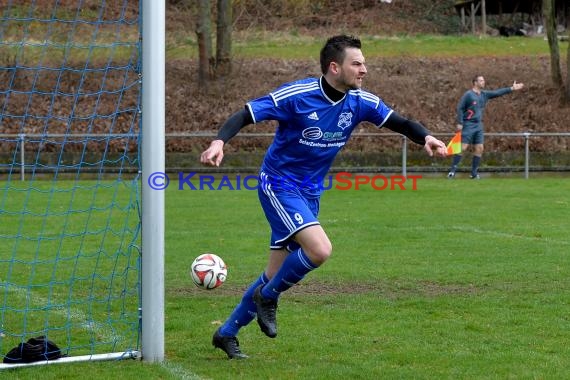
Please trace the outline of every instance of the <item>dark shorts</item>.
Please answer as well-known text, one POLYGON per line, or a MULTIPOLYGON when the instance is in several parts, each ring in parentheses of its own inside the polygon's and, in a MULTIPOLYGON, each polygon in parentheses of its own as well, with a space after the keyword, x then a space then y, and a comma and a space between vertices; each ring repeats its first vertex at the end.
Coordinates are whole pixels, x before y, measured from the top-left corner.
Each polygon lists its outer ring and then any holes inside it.
POLYGON ((479 144, 483 144, 484 142, 484 134, 482 129, 480 128, 475 128, 473 129, 464 129, 462 130, 461 139, 462 144, 468 144, 472 145, 479 144))
POLYGON ((261 205, 271 228, 271 232, 270 249, 281 249, 286 248, 291 251, 301 248, 293 239, 293 236, 299 231, 311 225, 319 225, 318 217, 320 198, 305 198, 299 190, 291 187, 276 186, 267 173, 261 172, 259 180, 258 194, 261 205))

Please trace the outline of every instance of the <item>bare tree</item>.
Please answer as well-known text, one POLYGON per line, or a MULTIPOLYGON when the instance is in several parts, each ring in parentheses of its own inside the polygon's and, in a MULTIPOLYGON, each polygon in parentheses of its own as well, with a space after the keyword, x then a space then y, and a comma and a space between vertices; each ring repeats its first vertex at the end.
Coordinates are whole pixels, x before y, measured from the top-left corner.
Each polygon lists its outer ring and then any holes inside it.
POLYGON ((200 85, 203 85, 214 77, 214 64, 215 64, 212 52, 211 31, 211 21, 210 0, 199 0, 198 7, 198 14, 196 30, 199 58, 199 81, 200 85))
POLYGON ((217 9, 218 15, 217 15, 216 58, 216 76, 223 76, 228 75, 231 71, 231 61, 232 29, 232 0, 218 0, 217 5, 217 9))
POLYGON ((216 57, 213 56, 213 51, 211 17, 211 4, 210 0, 199 0, 198 9, 198 17, 196 29, 199 55, 199 81, 201 85, 215 78, 227 75, 231 72, 232 13, 232 0, 217 0, 216 45, 216 57))
POLYGON ((543 0, 543 12, 545 27, 549 44, 551 64, 551 77, 553 84, 559 88, 563 88, 562 74, 560 64, 560 56, 558 40, 556 28, 555 4, 555 0, 543 0))
POLYGON ((564 101, 566 104, 570 104, 570 41, 568 42, 567 53, 567 73, 565 91, 564 101))

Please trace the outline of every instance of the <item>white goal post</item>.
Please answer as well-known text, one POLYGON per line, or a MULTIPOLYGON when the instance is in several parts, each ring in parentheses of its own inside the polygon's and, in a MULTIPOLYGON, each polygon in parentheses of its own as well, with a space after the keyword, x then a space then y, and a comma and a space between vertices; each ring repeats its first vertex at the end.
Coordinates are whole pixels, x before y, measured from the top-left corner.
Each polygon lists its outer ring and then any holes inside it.
POLYGON ((142 193, 143 204, 142 221, 142 345, 143 361, 162 361, 164 357, 164 292, 165 282, 164 255, 165 203, 164 192, 152 189, 148 181, 154 173, 165 173, 165 0, 143 0, 143 15, 149 15, 143 18, 143 81, 142 102, 143 106, 142 193))
POLYGON ((165 0, 44 0, 24 1, 6 0, 0 8, 0 221, 0 369, 51 364, 133 358, 153 362, 164 361, 164 191, 153 190, 146 179, 165 171, 165 0), (47 346, 31 361, 26 358, 30 341, 48 341, 57 345, 57 358, 52 358, 47 346))

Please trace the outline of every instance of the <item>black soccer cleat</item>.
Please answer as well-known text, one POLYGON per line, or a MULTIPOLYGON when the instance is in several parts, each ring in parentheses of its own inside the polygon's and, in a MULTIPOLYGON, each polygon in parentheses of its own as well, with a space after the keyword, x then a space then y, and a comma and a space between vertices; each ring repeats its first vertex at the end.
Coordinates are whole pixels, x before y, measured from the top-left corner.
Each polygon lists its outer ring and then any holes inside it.
POLYGON ((213 346, 222 350, 226 353, 229 359, 247 359, 249 355, 242 353, 239 346, 239 342, 237 337, 227 337, 221 336, 218 329, 215 333, 213 337, 212 342, 213 346))
POLYGON ((277 301, 270 299, 266 299, 262 296, 261 292, 262 284, 254 291, 253 300, 257 307, 257 321, 261 329, 264 334, 271 338, 275 338, 277 335, 277 325, 276 321, 277 301))

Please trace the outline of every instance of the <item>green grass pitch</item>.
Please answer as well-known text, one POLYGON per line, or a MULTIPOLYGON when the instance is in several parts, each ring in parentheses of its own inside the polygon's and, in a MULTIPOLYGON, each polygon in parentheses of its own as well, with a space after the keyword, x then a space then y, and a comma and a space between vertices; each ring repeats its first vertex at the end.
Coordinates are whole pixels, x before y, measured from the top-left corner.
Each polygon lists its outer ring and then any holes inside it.
POLYGON ((206 378, 224 379, 243 378, 318 378, 549 378, 569 376, 568 289, 570 285, 568 265, 570 204, 567 197, 570 184, 567 179, 489 179, 480 181, 427 179, 417 181, 417 190, 375 191, 366 186, 358 191, 328 190, 322 198, 320 219, 334 246, 333 256, 323 267, 307 276, 303 282, 282 297, 278 313, 279 335, 274 341, 265 337, 253 321, 239 336, 242 349, 252 357, 245 363, 228 362, 222 352, 210 347, 211 334, 239 300, 242 291, 265 266, 269 231, 254 191, 204 191, 170 190, 167 194, 167 281, 170 359, 206 378), (194 255, 205 251, 212 251, 222 256, 229 266, 229 278, 222 288, 209 292, 199 291, 190 283, 186 269, 194 255))
MULTIPOLYGON (((166 362, 151 364, 133 361, 72 364, 75 373, 90 373, 102 378, 225 379, 451 379, 566 378, 570 376, 570 309, 568 298, 570 287, 568 220, 570 209, 568 178, 490 178, 479 181, 424 178, 417 181, 417 190, 376 191, 366 186, 357 191, 327 190, 322 198, 320 219, 334 246, 331 259, 281 298, 278 314, 279 334, 276 339, 265 338, 254 321, 238 335, 243 351, 251 356, 247 361, 230 361, 211 345, 211 335, 239 300, 245 287, 262 271, 266 262, 269 231, 254 190, 178 190, 173 182, 166 191, 166 362), (220 288, 209 292, 194 287, 187 271, 195 256, 206 251, 216 252, 229 266, 228 281, 220 288)), ((70 366, 52 366, 41 368, 43 378, 67 378, 70 366)), ((9 372, 17 378, 32 378, 38 368, 27 368, 9 372)))

